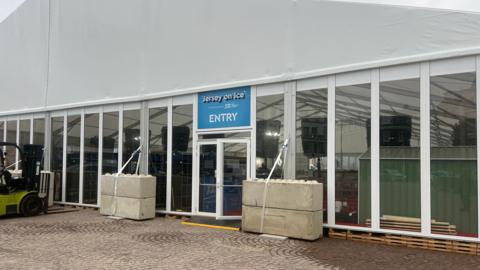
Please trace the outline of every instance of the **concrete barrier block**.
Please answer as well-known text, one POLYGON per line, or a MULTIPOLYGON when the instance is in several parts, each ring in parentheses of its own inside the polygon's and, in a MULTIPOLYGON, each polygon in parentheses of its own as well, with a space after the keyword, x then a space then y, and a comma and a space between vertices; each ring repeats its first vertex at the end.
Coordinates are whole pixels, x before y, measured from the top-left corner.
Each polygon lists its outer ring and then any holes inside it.
POLYGON ((113 213, 113 208, 114 198, 113 196, 105 195, 101 195, 100 208, 100 214, 103 215, 112 215, 113 213))
POLYGON ((117 196, 120 197, 139 198, 139 199, 155 197, 156 193, 156 177, 148 175, 130 175, 120 175, 117 180, 117 196))
POLYGON ((10 174, 11 174, 12 178, 21 178, 22 176, 22 170, 9 170, 10 174))
POLYGON ((101 176, 101 195, 103 195, 114 196, 115 184, 115 175, 110 174, 106 174, 101 176))
MULTIPOLYGON (((266 203, 266 208, 274 208, 309 211, 318 211, 323 209, 323 185, 315 181, 287 180, 271 180, 268 184, 268 193, 266 203)), ((265 184, 265 180, 247 180, 243 182, 243 205, 261 207, 263 204, 263 199, 265 184)))
POLYGON ((115 197, 116 203, 116 213, 113 215, 117 216, 137 220, 141 220, 150 219, 155 217, 155 198, 137 199, 133 198, 121 197, 115 197))
POLYGON ((262 207, 242 206, 242 230, 248 232, 263 233, 284 236, 301 239, 310 240, 316 240, 323 236, 323 224, 322 220, 323 216, 322 211, 299 211, 282 209, 266 208, 265 213, 263 232, 260 230, 261 224, 262 207))

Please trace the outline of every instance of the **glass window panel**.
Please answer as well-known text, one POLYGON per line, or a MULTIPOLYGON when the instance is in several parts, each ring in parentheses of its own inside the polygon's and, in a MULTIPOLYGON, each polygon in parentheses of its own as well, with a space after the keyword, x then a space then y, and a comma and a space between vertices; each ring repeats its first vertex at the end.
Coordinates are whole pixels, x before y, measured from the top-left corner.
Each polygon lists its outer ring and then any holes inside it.
POLYGON ((44 136, 45 128, 45 119, 34 119, 33 122, 34 120, 33 126, 34 124, 33 137, 33 142, 34 144, 43 145, 45 144, 45 134, 44 136))
POLYGON ((371 210, 371 200, 370 191, 371 187, 370 174, 370 152, 369 133, 370 127, 369 123, 371 115, 371 90, 370 83, 336 88, 335 113, 335 146, 336 150, 335 205, 336 223, 341 224, 361 226, 369 226, 371 210))
POLYGON ((156 177, 157 182, 156 187, 156 208, 160 210, 166 210, 166 190, 167 168, 167 143, 168 129, 167 131, 168 123, 168 108, 154 108, 150 109, 149 124, 149 173, 156 177))
MULTIPOLYGON (((15 164, 16 160, 16 151, 17 151, 15 147, 7 146, 6 149, 5 166, 9 168, 10 170, 14 170, 16 166, 12 165, 15 164)), ((7 134, 6 141, 10 143, 17 143, 16 137, 17 131, 17 123, 16 119, 11 121, 7 121, 7 134)))
POLYGON ((477 176, 476 107, 476 86, 475 73, 456 74, 430 77, 430 107, 431 173, 431 216, 432 220, 431 229, 433 234, 448 234, 477 237, 477 176))
MULTIPOLYGON (((257 97, 256 106, 257 113, 256 118, 256 178, 267 178, 271 170, 283 142, 284 102, 284 95, 282 94, 276 95, 257 97)), ((271 178, 282 178, 283 176, 282 166, 277 166, 271 178)))
POLYGON ((327 89, 317 89, 319 90, 301 91, 296 93, 296 157, 296 179, 313 180, 323 184, 323 213, 325 222, 327 215, 327 190, 326 186, 327 182, 327 124, 328 107, 327 105, 328 97, 328 93, 327 89))
POLYGON ((420 108, 420 79, 408 79, 381 83, 380 88, 380 213, 380 227, 384 229, 415 231, 421 231, 420 208, 420 108))
POLYGON ((66 165, 67 165, 66 172, 66 202, 71 202, 78 203, 79 199, 80 157, 80 138, 81 116, 67 116, 67 147, 66 152, 67 156, 66 165))
POLYGON ((4 136, 5 122, 1 120, 0 121, 0 139, 3 143, 4 139, 4 136))
POLYGON ((51 169, 54 174, 54 200, 58 201, 62 201, 62 190, 63 154, 64 125, 64 117, 52 117, 51 120, 51 169))
POLYGON ((200 145, 199 161, 200 165, 199 170, 200 183, 199 184, 199 211, 203 212, 216 213, 216 190, 217 192, 216 184, 217 180, 216 176, 217 162, 217 144, 211 145, 200 145))
POLYGON ((242 188, 243 182, 247 177, 247 143, 233 143, 227 142, 223 144, 224 151, 223 156, 223 216, 242 216, 242 188))
POLYGON ((172 148, 172 180, 171 203, 171 211, 180 211, 191 212, 192 186, 192 132, 193 109, 192 105, 173 106, 173 125, 172 148))
POLYGON ((118 153, 119 121, 119 112, 109 112, 103 114, 103 138, 102 171, 103 174, 110 173, 116 173, 118 170, 118 153))
POLYGON ((97 204, 98 174, 99 133, 99 114, 86 114, 84 122, 84 151, 83 176, 84 180, 83 191, 83 203, 88 204, 97 204))
MULTIPOLYGON (((123 160, 122 164, 124 165, 135 151, 140 145, 140 111, 138 110, 123 111, 123 160)), ((128 173, 133 174, 136 172, 136 168, 137 166, 139 153, 136 153, 131 162, 127 165, 123 171, 123 173, 128 174, 128 173)))
POLYGON ((19 125, 20 130, 19 139, 19 145, 22 150, 23 148, 23 146, 30 143, 30 120, 28 119, 24 120, 20 120, 19 125))

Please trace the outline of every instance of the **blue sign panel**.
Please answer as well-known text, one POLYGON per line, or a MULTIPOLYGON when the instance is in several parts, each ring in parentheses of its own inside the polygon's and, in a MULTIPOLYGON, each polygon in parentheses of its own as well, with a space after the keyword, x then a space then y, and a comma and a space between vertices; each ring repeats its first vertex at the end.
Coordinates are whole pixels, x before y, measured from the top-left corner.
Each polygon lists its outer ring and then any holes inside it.
POLYGON ((251 90, 249 86, 243 87, 225 89, 201 93, 198 94, 198 129, 213 129, 239 127, 246 127, 250 126, 250 94, 251 90))

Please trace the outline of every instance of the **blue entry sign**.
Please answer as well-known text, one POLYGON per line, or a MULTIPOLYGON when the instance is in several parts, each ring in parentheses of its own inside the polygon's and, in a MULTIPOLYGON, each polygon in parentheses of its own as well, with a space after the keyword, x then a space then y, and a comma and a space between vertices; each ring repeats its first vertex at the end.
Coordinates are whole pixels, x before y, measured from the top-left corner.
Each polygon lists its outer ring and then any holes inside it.
POLYGON ((246 127, 250 126, 250 107, 251 109, 250 96, 251 88, 248 86, 246 87, 231 88, 200 93, 198 95, 198 129, 214 129, 240 127, 246 127))

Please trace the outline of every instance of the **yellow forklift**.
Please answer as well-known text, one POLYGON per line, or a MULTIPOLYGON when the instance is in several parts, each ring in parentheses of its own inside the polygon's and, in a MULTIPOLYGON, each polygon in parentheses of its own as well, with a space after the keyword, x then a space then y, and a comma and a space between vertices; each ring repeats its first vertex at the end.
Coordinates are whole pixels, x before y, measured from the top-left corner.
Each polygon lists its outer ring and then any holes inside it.
POLYGON ((41 166, 43 155, 43 146, 30 144, 24 145, 23 149, 14 143, 0 142, 0 216, 19 214, 25 216, 35 216, 42 212, 46 213, 48 209, 49 178, 41 179, 41 166), (3 146, 14 147, 19 151, 19 164, 22 171, 21 177, 13 177, 5 166, 5 156, 3 150, 3 146))

